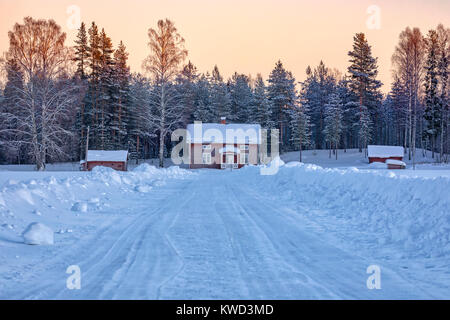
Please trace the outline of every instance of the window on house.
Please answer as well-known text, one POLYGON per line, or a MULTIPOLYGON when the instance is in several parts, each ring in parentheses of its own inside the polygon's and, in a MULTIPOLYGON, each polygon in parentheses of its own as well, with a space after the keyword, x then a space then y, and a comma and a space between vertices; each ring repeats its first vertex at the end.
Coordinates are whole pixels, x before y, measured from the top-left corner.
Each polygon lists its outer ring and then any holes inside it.
POLYGON ((241 153, 240 156, 240 164, 248 164, 249 159, 248 157, 248 153, 241 153))
POLYGON ((209 145, 202 145, 202 149, 205 150, 211 150, 211 145, 207 144, 209 145))
POLYGON ((246 145, 240 145, 240 149, 243 150, 248 150, 248 147, 250 146, 246 145))
POLYGON ((203 164, 211 164, 211 153, 203 153, 202 156, 202 160, 203 164))

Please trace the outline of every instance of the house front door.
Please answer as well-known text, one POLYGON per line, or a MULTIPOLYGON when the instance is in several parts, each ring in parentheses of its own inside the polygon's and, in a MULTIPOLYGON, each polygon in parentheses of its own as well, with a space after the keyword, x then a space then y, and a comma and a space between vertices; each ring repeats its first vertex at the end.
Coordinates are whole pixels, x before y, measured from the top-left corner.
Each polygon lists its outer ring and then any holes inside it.
POLYGON ((226 156, 227 162, 226 160, 227 164, 233 164, 234 162, 234 154, 227 154, 226 156))

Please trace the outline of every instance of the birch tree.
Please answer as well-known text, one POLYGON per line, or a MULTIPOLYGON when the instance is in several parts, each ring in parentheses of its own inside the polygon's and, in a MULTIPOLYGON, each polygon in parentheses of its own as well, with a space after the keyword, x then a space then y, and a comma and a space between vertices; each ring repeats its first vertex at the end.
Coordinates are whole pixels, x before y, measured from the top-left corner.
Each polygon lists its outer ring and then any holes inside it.
POLYGON ((155 113, 150 116, 150 120, 159 134, 159 166, 164 167, 164 144, 165 138, 176 126, 181 120, 182 113, 178 104, 179 94, 172 82, 178 73, 180 64, 184 61, 187 56, 187 51, 184 47, 184 40, 178 32, 172 21, 166 19, 158 21, 156 29, 150 28, 148 31, 150 54, 145 60, 143 65, 147 72, 151 73, 154 84, 154 90, 152 90, 152 103, 155 113))
POLYGON ((425 42, 423 36, 418 28, 412 28, 407 27, 400 35, 398 44, 392 57, 392 61, 394 66, 397 77, 401 79, 407 89, 408 95, 408 125, 406 128, 408 131, 407 135, 409 148, 408 156, 410 160, 413 159, 413 167, 415 167, 415 144, 416 136, 417 114, 417 110, 419 102, 419 88, 423 78, 424 70, 424 54, 425 42))
POLYGON ((47 158, 63 153, 65 140, 72 133, 64 127, 65 119, 69 114, 69 109, 73 107, 74 100, 78 98, 76 92, 77 86, 67 77, 69 66, 72 61, 69 50, 64 45, 66 34, 62 32, 60 27, 52 20, 35 20, 27 16, 22 24, 16 23, 12 31, 8 32, 10 49, 7 53, 7 59, 18 65, 18 71, 23 80, 23 85, 14 86, 17 106, 20 106, 20 112, 3 112, 2 117, 2 128, 10 127, 9 133, 12 137, 10 143, 17 147, 27 145, 36 166, 37 170, 44 170, 47 158))

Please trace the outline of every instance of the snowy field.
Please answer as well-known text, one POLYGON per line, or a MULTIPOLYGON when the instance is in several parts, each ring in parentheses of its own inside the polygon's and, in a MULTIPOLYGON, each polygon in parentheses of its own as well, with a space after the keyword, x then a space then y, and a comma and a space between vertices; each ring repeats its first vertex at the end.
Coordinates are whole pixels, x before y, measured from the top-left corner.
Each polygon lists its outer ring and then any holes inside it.
POLYGON ((258 167, 247 167, 236 171, 203 170, 186 170, 174 166, 160 170, 148 164, 143 164, 127 172, 116 172, 107 168, 96 168, 91 172, 79 172, 76 164, 56 164, 46 172, 30 172, 31 167, 0 166, 0 299, 450 299, 450 167, 435 165, 426 157, 414 172, 409 163, 406 170, 375 169, 356 150, 339 153, 339 160, 328 159, 328 151, 304 152, 304 164, 297 163, 298 152, 282 155, 285 162, 276 175, 262 176, 258 167), (53 245, 24 245, 23 231, 33 222, 39 222, 53 230, 53 245), (66 285, 68 266, 77 265, 81 271, 81 289, 69 290, 66 285), (366 283, 370 264, 381 268, 381 289, 368 290, 366 283))

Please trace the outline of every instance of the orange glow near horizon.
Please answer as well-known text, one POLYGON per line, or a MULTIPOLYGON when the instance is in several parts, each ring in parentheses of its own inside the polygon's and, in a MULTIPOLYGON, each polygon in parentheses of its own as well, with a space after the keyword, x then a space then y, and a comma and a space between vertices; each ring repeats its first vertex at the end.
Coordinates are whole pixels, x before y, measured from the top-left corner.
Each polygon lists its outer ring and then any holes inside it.
POLYGON ((129 53, 129 63, 133 72, 142 72, 141 66, 143 59, 149 54, 147 32, 150 27, 155 27, 158 19, 167 18, 173 20, 180 34, 185 38, 188 57, 201 72, 211 71, 216 63, 226 79, 235 72, 254 75, 261 73, 265 80, 279 58, 300 82, 304 80, 306 66, 315 67, 322 60, 330 67, 345 73, 348 65, 348 52, 352 47, 353 35, 358 32, 365 32, 379 65, 379 78, 384 84, 383 91, 388 92, 391 81, 391 57, 398 40, 399 33, 408 26, 419 27, 424 34, 441 23, 450 28, 450 0, 399 0, 395 1, 355 0, 342 1, 320 0, 313 1, 287 0, 242 0, 191 0, 148 1, 142 0, 101 0, 97 1, 73 0, 0 0, 0 52, 8 50, 8 32, 16 22, 22 22, 25 16, 36 18, 54 19, 67 34, 67 45, 72 45, 77 31, 67 25, 71 14, 67 10, 72 4, 80 8, 81 19, 88 27, 93 21, 111 37, 115 46, 123 40, 129 53), (366 10, 372 5, 378 6, 381 11, 380 29, 368 29, 366 22, 370 15, 366 10))

